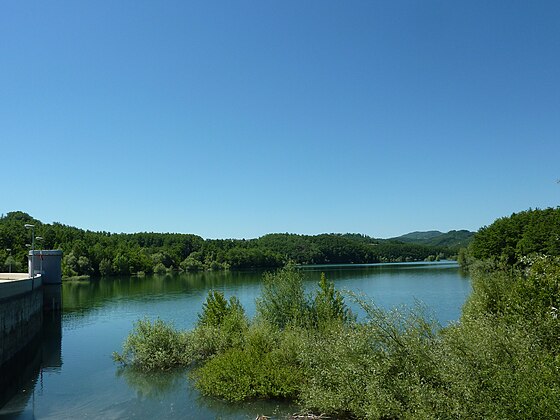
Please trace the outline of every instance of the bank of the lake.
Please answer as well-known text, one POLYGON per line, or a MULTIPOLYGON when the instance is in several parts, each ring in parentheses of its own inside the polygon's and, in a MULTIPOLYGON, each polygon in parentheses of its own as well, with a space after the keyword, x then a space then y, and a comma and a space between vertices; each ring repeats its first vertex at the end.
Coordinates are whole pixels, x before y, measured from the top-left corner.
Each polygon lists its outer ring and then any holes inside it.
MULTIPOLYGON (((214 399, 201 397, 186 379, 184 371, 146 375, 132 373, 118 368, 111 359, 112 352, 119 349, 137 319, 144 317, 151 319, 159 317, 182 329, 192 328, 209 289, 221 290, 227 297, 236 295, 251 316, 255 311, 254 301, 260 292, 262 273, 230 271, 135 278, 114 278, 68 282, 63 285, 63 315, 57 332, 56 320, 51 332, 45 332, 44 339, 49 344, 41 346, 42 358, 36 373, 1 410, 0 414, 14 413, 16 417, 57 418, 91 417, 102 418, 159 418, 254 418, 258 413, 277 414, 292 412, 296 407, 273 402, 254 402, 243 404, 227 404, 214 399)), ((385 308, 401 305, 411 305, 418 301, 425 303, 443 325, 459 318, 462 305, 470 291, 470 283, 453 262, 436 263, 334 266, 310 266, 302 268, 306 273, 306 288, 314 289, 322 271, 339 289, 365 293, 385 308)))

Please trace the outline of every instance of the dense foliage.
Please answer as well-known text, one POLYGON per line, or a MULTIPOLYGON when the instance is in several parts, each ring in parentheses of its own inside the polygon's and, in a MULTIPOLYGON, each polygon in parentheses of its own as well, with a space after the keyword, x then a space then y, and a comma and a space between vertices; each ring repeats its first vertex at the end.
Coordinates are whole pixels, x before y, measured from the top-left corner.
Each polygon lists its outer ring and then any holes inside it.
POLYGON ((204 239, 193 234, 153 233, 118 234, 84 230, 57 223, 49 224, 43 223, 22 212, 12 212, 0 218, 0 260, 6 270, 11 263, 13 271, 24 271, 27 264, 26 257, 31 239, 31 232, 23 227, 25 223, 35 224, 35 235, 44 238, 41 242, 37 241, 36 248, 61 249, 64 253, 62 269, 65 276, 89 275, 95 276, 126 275, 141 273, 164 273, 171 270, 189 271, 256 268, 261 267, 272 268, 282 266, 288 262, 299 264, 360 263, 403 261, 417 261, 427 259, 444 258, 454 253, 445 247, 435 247, 374 239, 364 235, 350 234, 325 234, 313 236, 290 234, 271 234, 255 239, 204 239))
POLYGON ((518 263, 522 257, 536 253, 556 256, 560 255, 560 208, 548 208, 543 210, 539 209, 531 210, 515 213, 508 217, 500 218, 490 225, 482 228, 477 232, 469 248, 473 257, 477 259, 486 259, 491 258, 512 265, 518 263))
POLYGON ((134 365, 141 366, 147 370, 165 370, 188 363, 188 354, 184 350, 188 342, 188 335, 173 328, 173 326, 158 319, 152 323, 149 319, 144 319, 136 322, 134 326, 134 331, 128 337, 123 345, 123 350, 122 354, 113 353, 116 360, 134 365))
MULTIPOLYGON (((303 409, 326 413, 337 418, 369 418, 373 419, 424 418, 498 419, 523 418, 560 419, 560 320, 558 313, 560 302, 560 256, 534 254, 535 247, 523 248, 532 255, 515 254, 512 265, 499 254, 493 258, 475 261, 471 266, 473 291, 466 304, 459 322, 443 328, 424 314, 421 308, 387 311, 381 309, 372 302, 356 297, 367 315, 364 320, 357 320, 348 312, 342 296, 324 276, 312 297, 304 293, 301 274, 291 266, 264 279, 255 319, 249 320, 236 300, 227 300, 217 292, 210 293, 200 318, 213 320, 199 323, 194 330, 187 333, 185 342, 175 341, 177 348, 169 351, 171 361, 178 350, 188 355, 185 365, 192 365, 191 377, 202 393, 233 401, 257 398, 286 398, 299 402, 303 409)), ((141 369, 153 369, 154 365, 140 363, 124 354, 117 359, 141 369)), ((482 249, 492 249, 485 241, 486 228, 477 240, 482 249)), ((545 231, 553 230, 557 219, 553 217, 544 223, 545 231)), ((124 349, 130 353, 129 343, 136 341, 129 338, 124 349)), ((152 342, 156 352, 161 348, 152 342)))

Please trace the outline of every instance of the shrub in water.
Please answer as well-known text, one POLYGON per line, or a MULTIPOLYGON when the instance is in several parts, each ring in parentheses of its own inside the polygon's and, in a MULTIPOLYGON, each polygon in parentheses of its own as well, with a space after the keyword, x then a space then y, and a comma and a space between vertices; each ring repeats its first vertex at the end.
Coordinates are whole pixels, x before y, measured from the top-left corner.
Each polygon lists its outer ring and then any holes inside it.
POLYGON ((210 290, 203 306, 202 313, 198 315, 198 325, 218 327, 221 326, 225 319, 232 314, 237 314, 243 317, 245 316, 244 310, 237 297, 232 296, 228 302, 221 291, 210 290))
POLYGON ((165 274, 167 270, 167 269, 163 263, 160 262, 155 265, 153 270, 154 272, 154 274, 165 274))
POLYGON ((369 303, 361 302, 369 318, 366 323, 340 327, 339 331, 332 330, 317 337, 311 336, 301 355, 307 382, 300 397, 307 408, 340 416, 351 415, 360 418, 423 418, 423 414, 430 413, 438 398, 436 391, 440 385, 435 354, 432 350, 437 343, 435 325, 424 320, 423 314, 417 310, 408 312, 400 311, 386 312, 369 303))
POLYGON ((313 301, 312 312, 314 316, 315 325, 320 329, 325 329, 334 323, 347 323, 353 321, 354 317, 344 302, 344 298, 340 292, 335 290, 334 283, 326 279, 326 275, 322 272, 318 290, 313 301))
POLYGON ((298 365, 297 354, 294 349, 293 335, 280 331, 275 327, 265 323, 258 323, 251 326, 247 332, 247 337, 244 346, 231 348, 207 361, 192 374, 198 388, 203 394, 219 397, 231 401, 239 401, 254 398, 296 398, 303 380, 302 372, 298 365))
POLYGON ((114 353, 113 358, 117 361, 123 364, 144 370, 166 370, 176 366, 184 365, 189 362, 188 339, 188 334, 178 331, 170 324, 166 323, 160 319, 156 319, 153 323, 147 319, 137 321, 134 325, 134 329, 124 342, 122 353, 114 353))
POLYGON ((248 327, 249 323, 242 306, 236 297, 231 297, 228 302, 220 291, 210 290, 203 306, 202 312, 198 317, 197 327, 192 332, 190 338, 190 343, 191 359, 194 361, 202 361, 217 354, 221 353, 232 347, 240 346, 243 342, 245 333, 248 327))
POLYGON ((308 325, 311 319, 310 305, 305 295, 303 283, 303 276, 295 267, 289 266, 272 274, 267 272, 263 278, 263 285, 261 289, 261 296, 256 303, 258 316, 265 321, 280 328, 283 328, 289 325, 294 326, 301 326, 308 325))

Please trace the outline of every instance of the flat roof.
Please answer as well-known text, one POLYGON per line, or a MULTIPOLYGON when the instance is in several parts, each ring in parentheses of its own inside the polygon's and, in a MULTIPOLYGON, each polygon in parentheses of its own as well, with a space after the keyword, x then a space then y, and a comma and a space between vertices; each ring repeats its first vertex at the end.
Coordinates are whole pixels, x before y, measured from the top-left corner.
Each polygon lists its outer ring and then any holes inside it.
POLYGON ((62 256, 63 252, 60 250, 44 250, 36 249, 33 251, 29 251, 28 255, 33 255, 33 254, 37 256, 41 255, 44 256, 62 256))

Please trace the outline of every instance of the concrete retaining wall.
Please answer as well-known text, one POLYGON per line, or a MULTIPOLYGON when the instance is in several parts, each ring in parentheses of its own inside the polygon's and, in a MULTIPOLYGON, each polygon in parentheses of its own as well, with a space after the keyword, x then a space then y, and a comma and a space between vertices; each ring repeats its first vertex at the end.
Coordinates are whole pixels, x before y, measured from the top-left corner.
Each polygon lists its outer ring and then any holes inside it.
MULTIPOLYGON (((29 290, 19 294, 6 297, 0 299, 0 368, 13 357, 34 338, 41 328, 43 317, 43 292, 42 287, 31 289, 32 280, 27 283, 29 290)), ((17 288, 12 284, 0 283, 0 289, 8 288, 12 291, 17 288)), ((27 284, 20 285, 23 289, 27 284)), ((19 281, 15 283, 22 283, 26 281, 19 281)))
POLYGON ((32 292, 34 290, 39 288, 42 284, 42 278, 39 274, 35 278, 31 278, 26 274, 23 275, 19 274, 12 274, 10 279, 6 274, 0 274, 0 301, 8 299, 20 295, 32 292))
POLYGON ((57 250, 40 250, 29 253, 29 272, 34 274, 18 273, 0 273, 0 402, 6 395, 7 390, 14 389, 14 380, 19 374, 19 365, 26 362, 28 358, 27 353, 35 354, 37 346, 33 344, 41 336, 44 308, 53 311, 61 311, 61 264, 62 252, 57 250), (32 261, 35 268, 31 270, 32 261), (46 304, 43 304, 46 296, 46 304))

